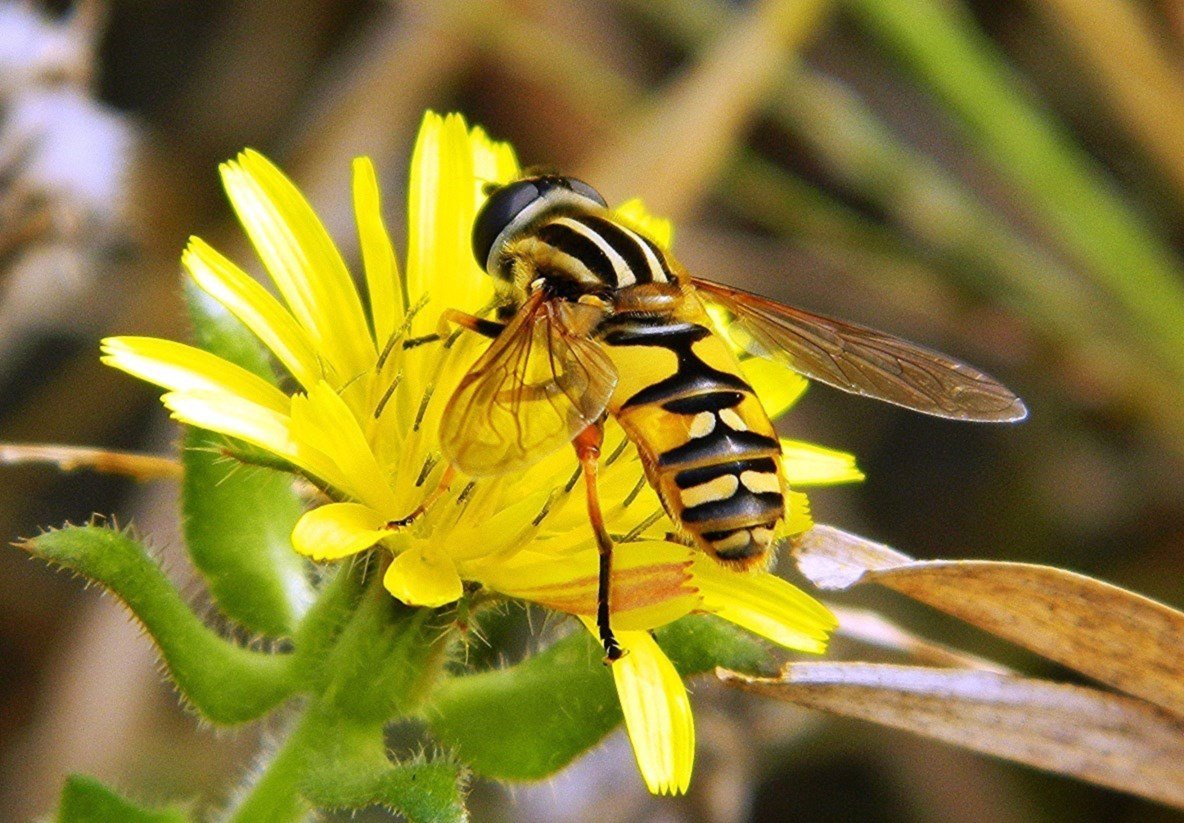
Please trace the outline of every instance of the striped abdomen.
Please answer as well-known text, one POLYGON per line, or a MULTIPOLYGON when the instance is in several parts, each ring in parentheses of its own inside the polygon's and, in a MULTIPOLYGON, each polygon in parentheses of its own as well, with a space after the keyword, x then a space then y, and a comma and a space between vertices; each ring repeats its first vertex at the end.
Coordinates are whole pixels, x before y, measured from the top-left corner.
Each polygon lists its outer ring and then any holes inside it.
POLYGON ((706 552, 725 562, 751 566, 766 555, 785 510, 779 441, 764 409, 740 372, 738 363, 724 341, 711 330, 710 321, 693 292, 686 291, 672 315, 656 317, 617 316, 606 323, 599 334, 621 376, 609 408, 639 449, 648 477, 670 515, 706 552))

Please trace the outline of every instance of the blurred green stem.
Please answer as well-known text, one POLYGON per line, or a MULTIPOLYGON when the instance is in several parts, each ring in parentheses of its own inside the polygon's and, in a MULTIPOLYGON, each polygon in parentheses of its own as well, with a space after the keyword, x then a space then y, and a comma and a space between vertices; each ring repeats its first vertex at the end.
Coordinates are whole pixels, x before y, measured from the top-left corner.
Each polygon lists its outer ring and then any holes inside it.
POLYGON ((280 823, 304 820, 311 808, 299 789, 304 772, 308 752, 332 730, 324 728, 320 717, 313 711, 307 710, 244 794, 227 820, 231 823, 280 823))
POLYGON ((1050 19, 1083 56, 1086 67, 1094 73, 1097 87, 1109 100, 1119 117, 1157 163, 1175 187, 1177 200, 1184 200, 1184 154, 1180 150, 1180 137, 1184 132, 1184 93, 1177 56, 1168 49, 1156 29, 1150 10, 1128 0, 1035 0, 1029 5, 1050 19))
POLYGON ((1184 274, 1179 261, 1148 225, 1115 191, 1099 167, 1035 101, 1021 91, 1021 81, 960 4, 933 0, 847 0, 846 5, 866 27, 896 52, 961 121, 971 139, 1005 179, 1010 181, 1096 283, 1105 288, 1129 312, 1131 328, 1148 339, 1164 366, 1179 379, 1184 375, 1184 274))

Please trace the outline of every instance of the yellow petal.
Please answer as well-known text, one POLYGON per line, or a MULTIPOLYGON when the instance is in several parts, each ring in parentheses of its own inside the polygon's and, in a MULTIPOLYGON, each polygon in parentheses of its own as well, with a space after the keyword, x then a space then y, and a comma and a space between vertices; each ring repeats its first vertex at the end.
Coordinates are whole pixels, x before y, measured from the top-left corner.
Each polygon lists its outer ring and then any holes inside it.
POLYGON ((700 591, 704 609, 785 647, 803 651, 820 653, 825 651, 828 635, 837 625, 837 621, 826 607, 785 580, 765 572, 737 572, 729 569, 701 554, 697 554, 692 567, 693 582, 700 591))
POLYGON ((299 519, 292 533, 293 546, 297 552, 318 561, 338 559, 352 555, 371 547, 388 534, 383 516, 364 505, 352 503, 333 503, 318 507, 307 512, 299 519))
MULTIPOLYGON (((686 689, 673 665, 648 632, 618 632, 618 639, 627 653, 611 667, 627 730, 639 769, 650 792, 654 794, 681 794, 687 790, 692 773, 695 745, 693 718, 686 689)), ((593 633, 596 627, 586 623, 593 633)))
POLYGON ((771 419, 778 418, 792 407, 805 391, 808 386, 808 381, 787 367, 777 362, 759 357, 751 357, 741 360, 741 370, 743 375, 753 388, 765 409, 771 419))
POLYGON ((398 516, 399 506, 387 480, 356 419, 344 400, 324 381, 311 388, 307 396, 296 395, 292 400, 292 435, 294 439, 330 456, 346 486, 338 486, 356 500, 392 517, 398 516))
POLYGON ((486 197, 485 190, 486 185, 492 183, 503 185, 517 179, 520 174, 520 169, 514 150, 510 144, 491 140, 480 126, 473 126, 469 136, 475 182, 474 194, 476 208, 480 207, 486 197))
POLYGON ((474 172, 474 158, 468 129, 461 115, 449 114, 445 118, 429 111, 424 117, 413 153, 409 184, 407 272, 408 293, 413 304, 426 295, 430 300, 418 316, 413 330, 417 334, 434 332, 441 311, 448 307, 472 310, 480 307, 492 296, 492 284, 473 258, 471 250, 471 230, 477 207, 475 193, 479 185, 474 172))
POLYGON ((173 341, 146 337, 113 337, 102 340, 103 362, 142 379, 176 392, 220 392, 240 397, 249 402, 285 415, 289 407, 288 397, 265 380, 238 366, 200 349, 173 341))
MULTIPOLYGON (((459 561, 490 556, 518 550, 530 540, 538 529, 534 522, 538 513, 542 511, 550 493, 544 490, 525 494, 515 502, 498 501, 502 504, 490 517, 475 520, 462 514, 460 522, 472 524, 467 527, 462 526, 455 530, 450 538, 450 554, 459 561)), ((495 482, 506 482, 505 478, 498 478, 495 482)))
POLYGON ((673 224, 669 219, 656 217, 649 213, 640 199, 634 198, 623 203, 614 210, 614 214, 628 227, 650 239, 663 250, 667 250, 671 247, 673 238, 673 224))
POLYGON ((331 487, 344 491, 348 490, 348 480, 334 462, 312 445, 298 441, 292 434, 292 418, 225 392, 173 392, 163 396, 162 402, 179 421, 243 440, 286 460, 312 477, 318 478, 331 487))
POLYGON ((399 293, 401 285, 394 250, 382 216, 380 192, 374 166, 369 157, 359 157, 353 161, 353 202, 374 328, 375 339, 378 349, 382 349, 403 320, 403 313, 407 308, 405 296, 399 293))
MULTIPOLYGON (((638 630, 656 628, 683 617, 701 606, 698 592, 689 583, 692 550, 682 545, 660 541, 638 541, 615 546, 611 605, 614 628, 638 630)), ((489 588, 515 598, 531 601, 551 609, 590 618, 596 615, 600 557, 589 534, 585 550, 560 557, 529 549, 510 557, 486 563, 465 564, 465 576, 479 581, 489 588)), ((548 541, 531 544, 545 547, 548 541)))
POLYGON ((296 451, 290 437, 290 418, 284 414, 223 391, 169 392, 162 397, 162 402, 180 422, 241 439, 281 457, 288 458, 296 451))
POLYGON ((323 368, 316 354, 316 349, 305 331, 274 297, 254 279, 199 238, 192 237, 182 257, 182 262, 198 286, 221 304, 267 346, 290 373, 307 389, 322 377, 323 368))
POLYGON ((787 498, 787 516, 775 535, 779 538, 801 534, 808 530, 814 525, 810 514, 809 501, 806 495, 800 492, 791 491, 787 498))
POLYGON ((320 350, 344 381, 363 373, 373 365, 376 354, 357 292, 342 258, 325 229, 301 193, 283 173, 259 153, 248 149, 222 167, 223 184, 244 228, 292 312, 317 343, 320 350))
POLYGON ((463 585, 451 560, 442 553, 433 552, 429 554, 420 547, 415 547, 401 553, 393 560, 384 577, 384 587, 395 597, 410 606, 439 607, 456 601, 463 595, 463 585))
POLYGON ((855 457, 848 453, 826 448, 805 442, 781 438, 781 443, 786 479, 793 486, 810 486, 829 485, 864 480, 864 474, 857 468, 855 457))

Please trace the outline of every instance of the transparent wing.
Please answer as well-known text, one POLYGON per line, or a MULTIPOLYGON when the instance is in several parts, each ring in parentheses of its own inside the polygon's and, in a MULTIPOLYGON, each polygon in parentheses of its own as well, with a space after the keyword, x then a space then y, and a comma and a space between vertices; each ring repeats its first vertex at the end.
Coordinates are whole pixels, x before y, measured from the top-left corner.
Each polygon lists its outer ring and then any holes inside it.
POLYGON ((818 315, 710 281, 692 278, 692 283, 704 299, 723 310, 732 330, 730 336, 755 355, 777 360, 805 376, 840 389, 939 417, 984 422, 1005 422, 1023 419, 1028 413, 1020 398, 987 374, 943 354, 866 327, 818 315))
POLYGON ((440 436, 444 455, 469 476, 499 475, 526 468, 573 439, 585 427, 597 421, 604 412, 617 381, 617 373, 606 352, 587 334, 600 318, 599 309, 546 298, 541 291, 530 298, 460 382, 443 413, 440 436))

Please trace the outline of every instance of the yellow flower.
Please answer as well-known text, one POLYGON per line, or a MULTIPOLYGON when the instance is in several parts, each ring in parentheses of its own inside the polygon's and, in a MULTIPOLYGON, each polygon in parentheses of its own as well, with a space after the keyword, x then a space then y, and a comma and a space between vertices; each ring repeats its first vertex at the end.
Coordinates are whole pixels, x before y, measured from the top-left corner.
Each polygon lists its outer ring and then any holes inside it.
MULTIPOLYGON (((317 561, 338 559, 378 546, 393 555, 383 581, 390 593, 409 605, 438 607, 460 599, 464 581, 578 617, 595 632, 597 552, 577 482, 577 463, 571 451, 561 449, 519 474, 455 483, 408 526, 396 525, 427 498, 447 469, 439 453, 438 433, 443 405, 488 341, 465 332, 449 347, 432 338, 445 307, 479 313, 493 296, 492 284, 471 257, 469 232, 487 182, 511 182, 520 172, 512 150, 456 116, 426 115, 411 165, 406 270, 401 275, 382 217, 374 167, 363 157, 353 163, 353 199, 364 267, 365 303, 324 226, 292 183, 264 157, 249 149, 222 167, 223 182, 236 212, 274 283, 278 298, 203 241, 193 237, 182 259, 194 283, 227 308, 268 347, 296 384, 290 393, 197 348, 164 340, 124 337, 104 340, 105 362, 168 389, 162 400, 177 420, 246 441, 279 457, 341 501, 314 507, 300 519, 292 536, 295 549, 317 561)), ((835 620, 822 605, 771 573, 735 573, 665 536, 673 530, 621 430, 610 422, 600 480, 608 528, 617 537, 613 622, 627 655, 611 667, 640 771, 653 793, 682 793, 689 783, 695 745, 687 690, 649 631, 693 612, 711 612, 788 648, 821 653, 835 620)), ((860 478, 850 456, 786 440, 786 468, 791 484, 838 482, 860 478)), ((801 394, 806 382, 755 359, 745 369, 772 411, 781 412, 801 394)), ((631 200, 617 214, 666 247, 670 228, 631 200)), ((805 497, 793 494, 785 534, 799 534, 810 526, 805 497)))

